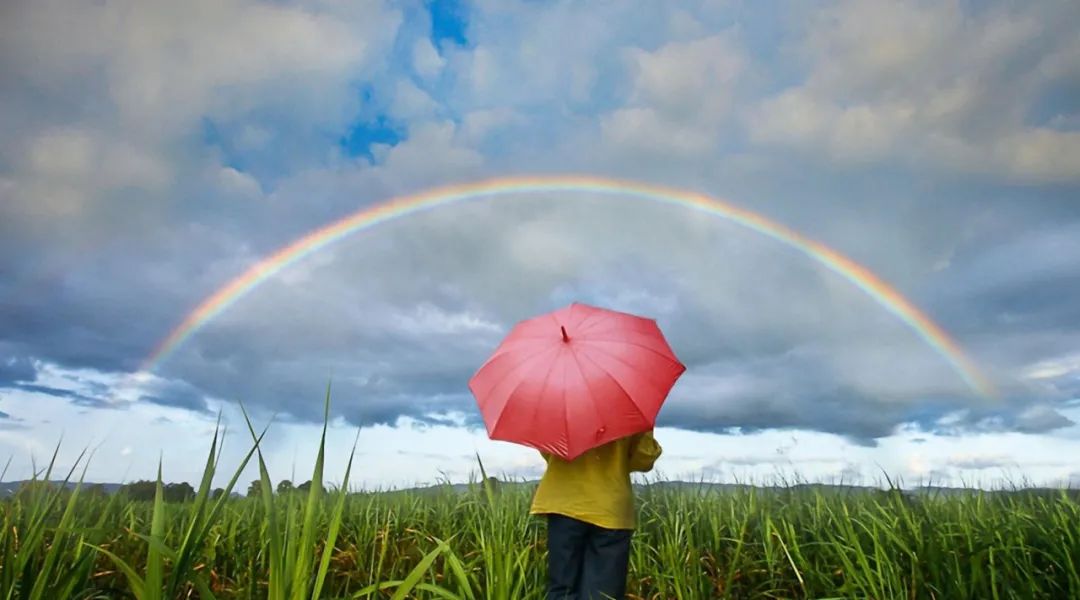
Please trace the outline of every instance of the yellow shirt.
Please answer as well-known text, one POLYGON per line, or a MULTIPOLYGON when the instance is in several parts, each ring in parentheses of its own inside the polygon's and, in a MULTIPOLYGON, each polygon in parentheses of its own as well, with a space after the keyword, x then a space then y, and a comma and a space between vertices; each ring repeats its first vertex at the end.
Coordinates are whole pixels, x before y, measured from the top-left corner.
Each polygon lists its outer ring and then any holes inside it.
POLYGON ((630 476, 631 471, 644 472, 650 471, 663 450, 649 431, 615 440, 588 451, 571 461, 541 452, 548 465, 535 494, 530 512, 535 515, 553 513, 569 516, 607 529, 635 529, 636 519, 630 476))

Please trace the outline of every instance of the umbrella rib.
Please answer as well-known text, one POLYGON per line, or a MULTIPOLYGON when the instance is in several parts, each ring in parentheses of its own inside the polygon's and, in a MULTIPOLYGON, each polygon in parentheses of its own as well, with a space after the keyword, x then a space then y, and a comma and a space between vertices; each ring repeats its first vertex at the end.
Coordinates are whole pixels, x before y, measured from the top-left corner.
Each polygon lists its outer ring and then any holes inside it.
POLYGON ((618 379, 613 376, 605 369, 590 357, 586 355, 585 358, 588 360, 620 389, 632 405, 643 419, 648 419, 644 412, 634 399, 632 395, 628 392, 618 379))
MULTIPOLYGON (((482 367, 492 362, 496 359, 502 356, 521 351, 530 349, 530 345, 522 344, 523 348, 519 348, 517 342, 525 340, 532 340, 549 339, 550 336, 537 337, 519 338, 515 339, 513 344, 505 344, 499 347, 487 360, 482 367)), ((541 352, 550 348, 536 350, 536 352, 541 352)))
MULTIPOLYGON (((531 421, 535 423, 536 419, 536 414, 539 410, 542 398, 543 398, 548 387, 551 375, 557 362, 556 360, 552 360, 549 364, 548 372, 545 376, 544 380, 544 384, 538 399, 534 399, 532 406, 532 416, 531 421)), ((564 389, 565 387, 565 376, 564 378, 564 389)))
POLYGON ((660 351, 650 346, 636 342, 611 339, 592 338, 582 340, 578 340, 582 343, 599 342, 619 344, 638 347, 649 351, 657 355, 674 364, 681 365, 681 362, 674 358, 670 355, 660 351))
MULTIPOLYGON (((495 419, 496 424, 491 433, 492 437, 495 435, 501 422, 501 418, 507 407, 510 403, 510 400, 520 387, 526 382, 526 378, 522 378, 507 395, 507 398, 495 419)), ((541 392, 542 397, 543 391, 547 389, 549 380, 556 361, 552 360, 549 365, 548 370, 544 377, 544 385, 541 392)), ((530 356, 528 360, 534 359, 543 353, 542 352, 530 356)), ((508 372, 503 379, 509 376, 508 372)))
MULTIPOLYGON (((611 317, 610 321, 618 323, 618 319, 628 319, 640 321, 650 321, 654 323, 656 322, 637 315, 615 311, 607 311, 607 313, 596 313, 586 318, 578 327, 578 333, 580 334, 592 329, 597 325, 606 322, 602 319, 590 324, 588 328, 584 327, 585 323, 594 316, 606 317, 611 317)), ((625 324, 616 326, 616 329, 622 329, 625 324)))
MULTIPOLYGON (((492 390, 496 389, 500 384, 514 374, 522 370, 525 365, 531 362, 541 355, 546 351, 550 351, 549 348, 544 350, 540 350, 524 359, 516 365, 517 369, 507 369, 497 381, 489 388, 492 390)), ((507 395, 507 401, 503 403, 499 413, 495 418, 496 425, 497 425, 509 401, 509 399, 521 386, 526 379, 522 378, 507 395)), ((491 431, 494 433, 495 429, 491 431)))
MULTIPOLYGON (((575 325, 575 332, 579 335, 586 332, 588 328, 586 325, 597 318, 607 316, 603 313, 598 312, 594 312, 589 314, 580 322, 575 325)), ((594 323, 589 325, 592 326, 596 324, 594 323)))
POLYGON ((554 313, 549 313, 549 317, 552 322, 554 323, 555 327, 561 327, 562 325, 554 313))
MULTIPOLYGON (((625 361, 613 354, 607 353, 603 355, 610 359, 618 362, 635 371, 640 371, 646 373, 652 373, 652 371, 648 369, 642 369, 639 367, 625 361)), ((644 379, 655 385, 658 384, 657 380, 648 376, 643 376, 644 379)), ((665 384, 661 381, 658 387, 661 387, 665 384)), ((675 364, 682 364, 675 361, 671 361, 675 364)))
MULTIPOLYGON (((589 388, 588 378, 585 375, 581 365, 577 351, 571 346, 570 351, 574 360, 574 363, 578 370, 580 378, 585 382, 587 388, 589 388)), ((590 389, 588 396, 594 412, 598 420, 603 420, 590 389)), ((609 377, 612 377, 602 369, 599 369, 609 377)), ((567 418, 567 431, 569 431, 568 416, 567 418)), ((622 387, 616 380, 616 384, 622 389, 622 387)), ((640 413, 640 408, 635 406, 640 413)), ((595 366, 595 362, 590 360, 595 366)), ((626 393, 625 388, 622 392, 626 393)), ((633 403, 632 398, 630 403, 633 403)))
MULTIPOLYGON (((567 453, 569 454, 571 440, 570 439, 569 412, 565 401, 559 404, 562 406, 564 421, 564 426, 566 434, 566 445, 567 453)), ((565 393, 565 368, 563 374, 563 383, 564 395, 565 393)), ((575 356, 575 362, 576 360, 576 354, 575 356)), ((573 353, 572 347, 571 352, 573 353)), ((546 388, 546 381, 545 386, 546 388)))
MULTIPOLYGON (((491 385, 491 389, 494 389, 519 368, 529 361, 534 359, 543 352, 550 351, 550 348, 537 349, 534 354, 530 354, 520 359, 515 368, 507 369, 498 380, 491 385)), ((495 359, 508 355, 514 352, 520 352, 520 350, 514 349, 498 352, 490 357, 482 368, 487 366, 495 361, 495 359)))

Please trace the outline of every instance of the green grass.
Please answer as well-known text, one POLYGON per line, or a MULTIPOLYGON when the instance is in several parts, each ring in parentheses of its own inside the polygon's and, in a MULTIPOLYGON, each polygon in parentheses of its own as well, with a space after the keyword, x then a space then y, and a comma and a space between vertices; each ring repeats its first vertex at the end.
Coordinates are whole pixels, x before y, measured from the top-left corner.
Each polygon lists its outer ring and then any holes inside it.
MULTIPOLYGON (((481 463, 481 482, 463 494, 446 486, 427 492, 344 493, 353 467, 350 460, 341 489, 323 489, 324 429, 309 492, 275 493, 257 443, 263 439, 247 422, 253 445, 221 498, 210 500, 210 483, 218 467, 220 437, 214 436, 196 499, 183 503, 164 503, 160 485, 154 502, 127 500, 123 495, 89 496, 55 486, 35 485, 0 503, 0 599, 122 598, 155 599, 192 598, 297 600, 303 598, 421 598, 526 600, 543 598, 545 571, 544 522, 528 515, 533 485, 504 483, 491 489, 481 463), (261 488, 259 498, 228 498, 241 472, 252 457, 259 463, 261 488)), ((1057 599, 1080 598, 1080 503, 1067 492, 1017 492, 911 497, 896 492, 834 491, 814 487, 713 489, 648 486, 638 496, 639 528, 634 537, 628 590, 631 598, 693 598, 1057 599)), ((50 481, 55 453, 43 480, 50 481)))

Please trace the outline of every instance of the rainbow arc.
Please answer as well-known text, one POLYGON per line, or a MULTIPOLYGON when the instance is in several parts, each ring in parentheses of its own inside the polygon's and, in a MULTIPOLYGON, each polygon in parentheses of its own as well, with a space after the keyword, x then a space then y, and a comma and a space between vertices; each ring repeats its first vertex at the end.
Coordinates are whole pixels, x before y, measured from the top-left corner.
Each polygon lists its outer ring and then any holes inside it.
POLYGON ((582 176, 554 175, 498 178, 472 183, 448 186, 391 199, 368 207, 310 232, 256 263, 200 302, 155 348, 142 364, 141 371, 152 371, 203 327, 280 271, 348 236, 406 216, 471 200, 514 194, 565 192, 583 192, 631 197, 702 212, 738 224, 794 249, 850 282, 907 325, 945 360, 975 393, 988 398, 997 396, 994 387, 962 349, 942 328, 904 296, 865 267, 836 251, 785 226, 746 209, 699 193, 632 181, 582 176))

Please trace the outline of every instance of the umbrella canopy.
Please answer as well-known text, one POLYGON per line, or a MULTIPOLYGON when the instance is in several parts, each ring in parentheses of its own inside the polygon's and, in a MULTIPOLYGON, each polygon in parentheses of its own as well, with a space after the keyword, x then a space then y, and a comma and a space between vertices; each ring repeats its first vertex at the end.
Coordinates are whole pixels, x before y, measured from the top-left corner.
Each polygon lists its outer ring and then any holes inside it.
POLYGON ((686 367, 676 358, 655 320, 574 302, 565 308, 518 323, 468 383, 481 411, 490 438, 521 444, 571 460, 589 449, 619 438, 653 428, 659 408, 686 367))

